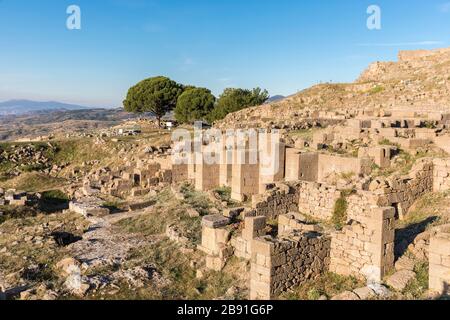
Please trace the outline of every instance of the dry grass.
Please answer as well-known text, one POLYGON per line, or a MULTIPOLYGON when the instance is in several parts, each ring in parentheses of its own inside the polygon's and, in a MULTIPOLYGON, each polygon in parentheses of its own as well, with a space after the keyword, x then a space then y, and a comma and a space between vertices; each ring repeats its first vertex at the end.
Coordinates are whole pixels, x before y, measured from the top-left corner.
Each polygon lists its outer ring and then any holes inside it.
POLYGON ((351 291, 357 288, 365 286, 363 282, 353 277, 346 277, 331 273, 327 273, 314 280, 310 280, 290 292, 284 294, 279 298, 290 300, 318 300, 322 296, 330 298, 345 291, 351 291))

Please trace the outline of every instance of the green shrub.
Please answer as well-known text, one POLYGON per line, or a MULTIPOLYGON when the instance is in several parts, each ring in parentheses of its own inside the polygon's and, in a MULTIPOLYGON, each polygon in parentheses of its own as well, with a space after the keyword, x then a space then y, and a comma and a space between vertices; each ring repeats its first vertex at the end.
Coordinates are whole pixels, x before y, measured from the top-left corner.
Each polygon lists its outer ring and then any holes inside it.
POLYGON ((340 195, 342 196, 336 201, 334 208, 333 214, 331 219, 336 229, 341 230, 344 225, 346 221, 347 217, 347 213, 348 203, 344 195, 340 195))
POLYGON ((380 86, 375 86, 374 88, 370 89, 369 94, 376 94, 384 91, 385 90, 384 87, 380 86))

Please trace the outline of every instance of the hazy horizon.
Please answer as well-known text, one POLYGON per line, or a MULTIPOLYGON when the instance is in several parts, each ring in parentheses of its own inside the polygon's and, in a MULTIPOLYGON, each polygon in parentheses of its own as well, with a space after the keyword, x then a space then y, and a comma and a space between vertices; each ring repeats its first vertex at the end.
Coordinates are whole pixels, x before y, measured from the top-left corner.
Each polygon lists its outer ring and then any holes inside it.
POLYGON ((447 36, 450 25, 450 2, 443 0, 399 2, 381 0, 374 3, 381 8, 382 28, 378 30, 368 30, 366 23, 368 17, 367 8, 375 2, 355 0, 306 3, 292 0, 276 1, 237 0, 215 1, 198 0, 194 2, 175 0, 169 1, 151 0, 59 1, 45 0, 38 2, 2 0, 0 4, 0 40, 2 47, 0 54, 0 101, 19 99, 60 102, 98 107, 120 107, 129 87, 145 78, 161 75, 167 76, 180 83, 209 88, 217 96, 227 87, 253 88, 258 86, 267 89, 271 95, 290 95, 319 82, 352 82, 370 62, 396 60, 398 50, 429 49, 448 46, 447 36), (66 29, 67 6, 77 4, 81 10, 81 30, 66 29))

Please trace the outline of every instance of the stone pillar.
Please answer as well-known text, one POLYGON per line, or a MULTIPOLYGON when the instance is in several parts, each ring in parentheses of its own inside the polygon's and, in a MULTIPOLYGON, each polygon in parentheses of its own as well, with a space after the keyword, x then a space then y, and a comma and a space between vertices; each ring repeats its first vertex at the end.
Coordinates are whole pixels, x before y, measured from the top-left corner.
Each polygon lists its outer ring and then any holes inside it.
POLYGON ((263 238, 258 238, 253 240, 252 245, 251 271, 250 284, 250 300, 270 300, 272 297, 271 283, 272 273, 271 256, 274 252, 274 248, 275 244, 273 242, 267 241, 263 238))
POLYGON ((221 271, 225 265, 226 261, 232 254, 232 248, 228 245, 230 240, 230 231, 225 228, 230 223, 229 219, 220 215, 213 215, 211 216, 205 216, 202 220, 202 234, 201 245, 198 246, 198 249, 206 254, 206 268, 215 271, 221 271))
POLYGON ((254 195, 258 194, 259 190, 259 163, 254 163, 251 160, 253 151, 236 148, 233 151, 232 180, 231 186, 232 190, 231 196, 233 200, 240 201, 244 201, 254 195))
POLYGON ((218 151, 213 144, 207 150, 204 145, 201 152, 195 154, 196 165, 195 170, 195 184, 196 190, 203 191, 207 191, 212 190, 220 186, 219 179, 219 171, 220 167, 218 151))
POLYGON ((266 225, 266 216, 260 216, 258 217, 245 217, 245 225, 241 236, 236 237, 232 239, 232 244, 235 249, 234 255, 238 257, 248 260, 252 259, 251 258, 252 252, 252 245, 253 239, 266 235, 265 229, 266 225))
POLYGON ((369 282, 380 282, 387 273, 393 269, 395 257, 394 254, 395 228, 394 224, 395 218, 395 209, 392 207, 387 207, 383 208, 378 208, 374 209, 367 223, 368 230, 372 230, 373 235, 369 244, 367 250, 372 256, 372 266, 364 268, 363 272, 369 282))
POLYGON ((233 150, 235 147, 235 138, 234 134, 223 134, 222 136, 220 156, 220 175, 219 180, 220 186, 224 186, 229 187, 232 183, 232 178, 233 150))
POLYGON ((318 153, 305 153, 298 149, 290 148, 286 149, 285 172, 285 181, 296 181, 300 180, 305 181, 314 182, 318 181, 318 153))
POLYGON ((268 133, 264 132, 259 134, 258 146, 260 165, 259 172, 260 170, 259 183, 259 193, 262 194, 266 191, 266 185, 277 182, 282 181, 285 175, 285 167, 286 147, 285 143, 281 141, 280 135, 277 133, 268 133))
POLYGON ((430 291, 438 293, 441 295, 446 295, 450 294, 450 225, 439 228, 436 234, 431 237, 429 251, 429 287, 430 291))

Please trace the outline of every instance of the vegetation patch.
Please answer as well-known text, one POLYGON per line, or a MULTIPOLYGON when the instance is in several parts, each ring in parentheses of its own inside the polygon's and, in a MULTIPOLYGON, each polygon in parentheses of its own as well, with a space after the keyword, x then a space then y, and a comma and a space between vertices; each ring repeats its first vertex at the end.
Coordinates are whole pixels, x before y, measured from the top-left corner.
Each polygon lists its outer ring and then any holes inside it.
POLYGON ((429 283, 429 266, 427 262, 421 262, 415 265, 414 271, 416 274, 416 278, 411 281, 404 290, 403 293, 406 299, 411 299, 415 300, 422 299, 428 289, 429 283))
POLYGON ((336 202, 334 207, 333 214, 331 220, 332 223, 337 230, 341 230, 345 224, 345 223, 347 219, 347 215, 348 203, 346 198, 349 194, 345 192, 341 192, 341 196, 336 202))
POLYGON ((280 299, 293 300, 318 300, 321 296, 325 296, 328 299, 345 291, 351 291, 359 287, 362 287, 366 284, 354 277, 341 276, 334 273, 328 272, 313 280, 309 280, 304 284, 289 292, 282 295, 280 299))

